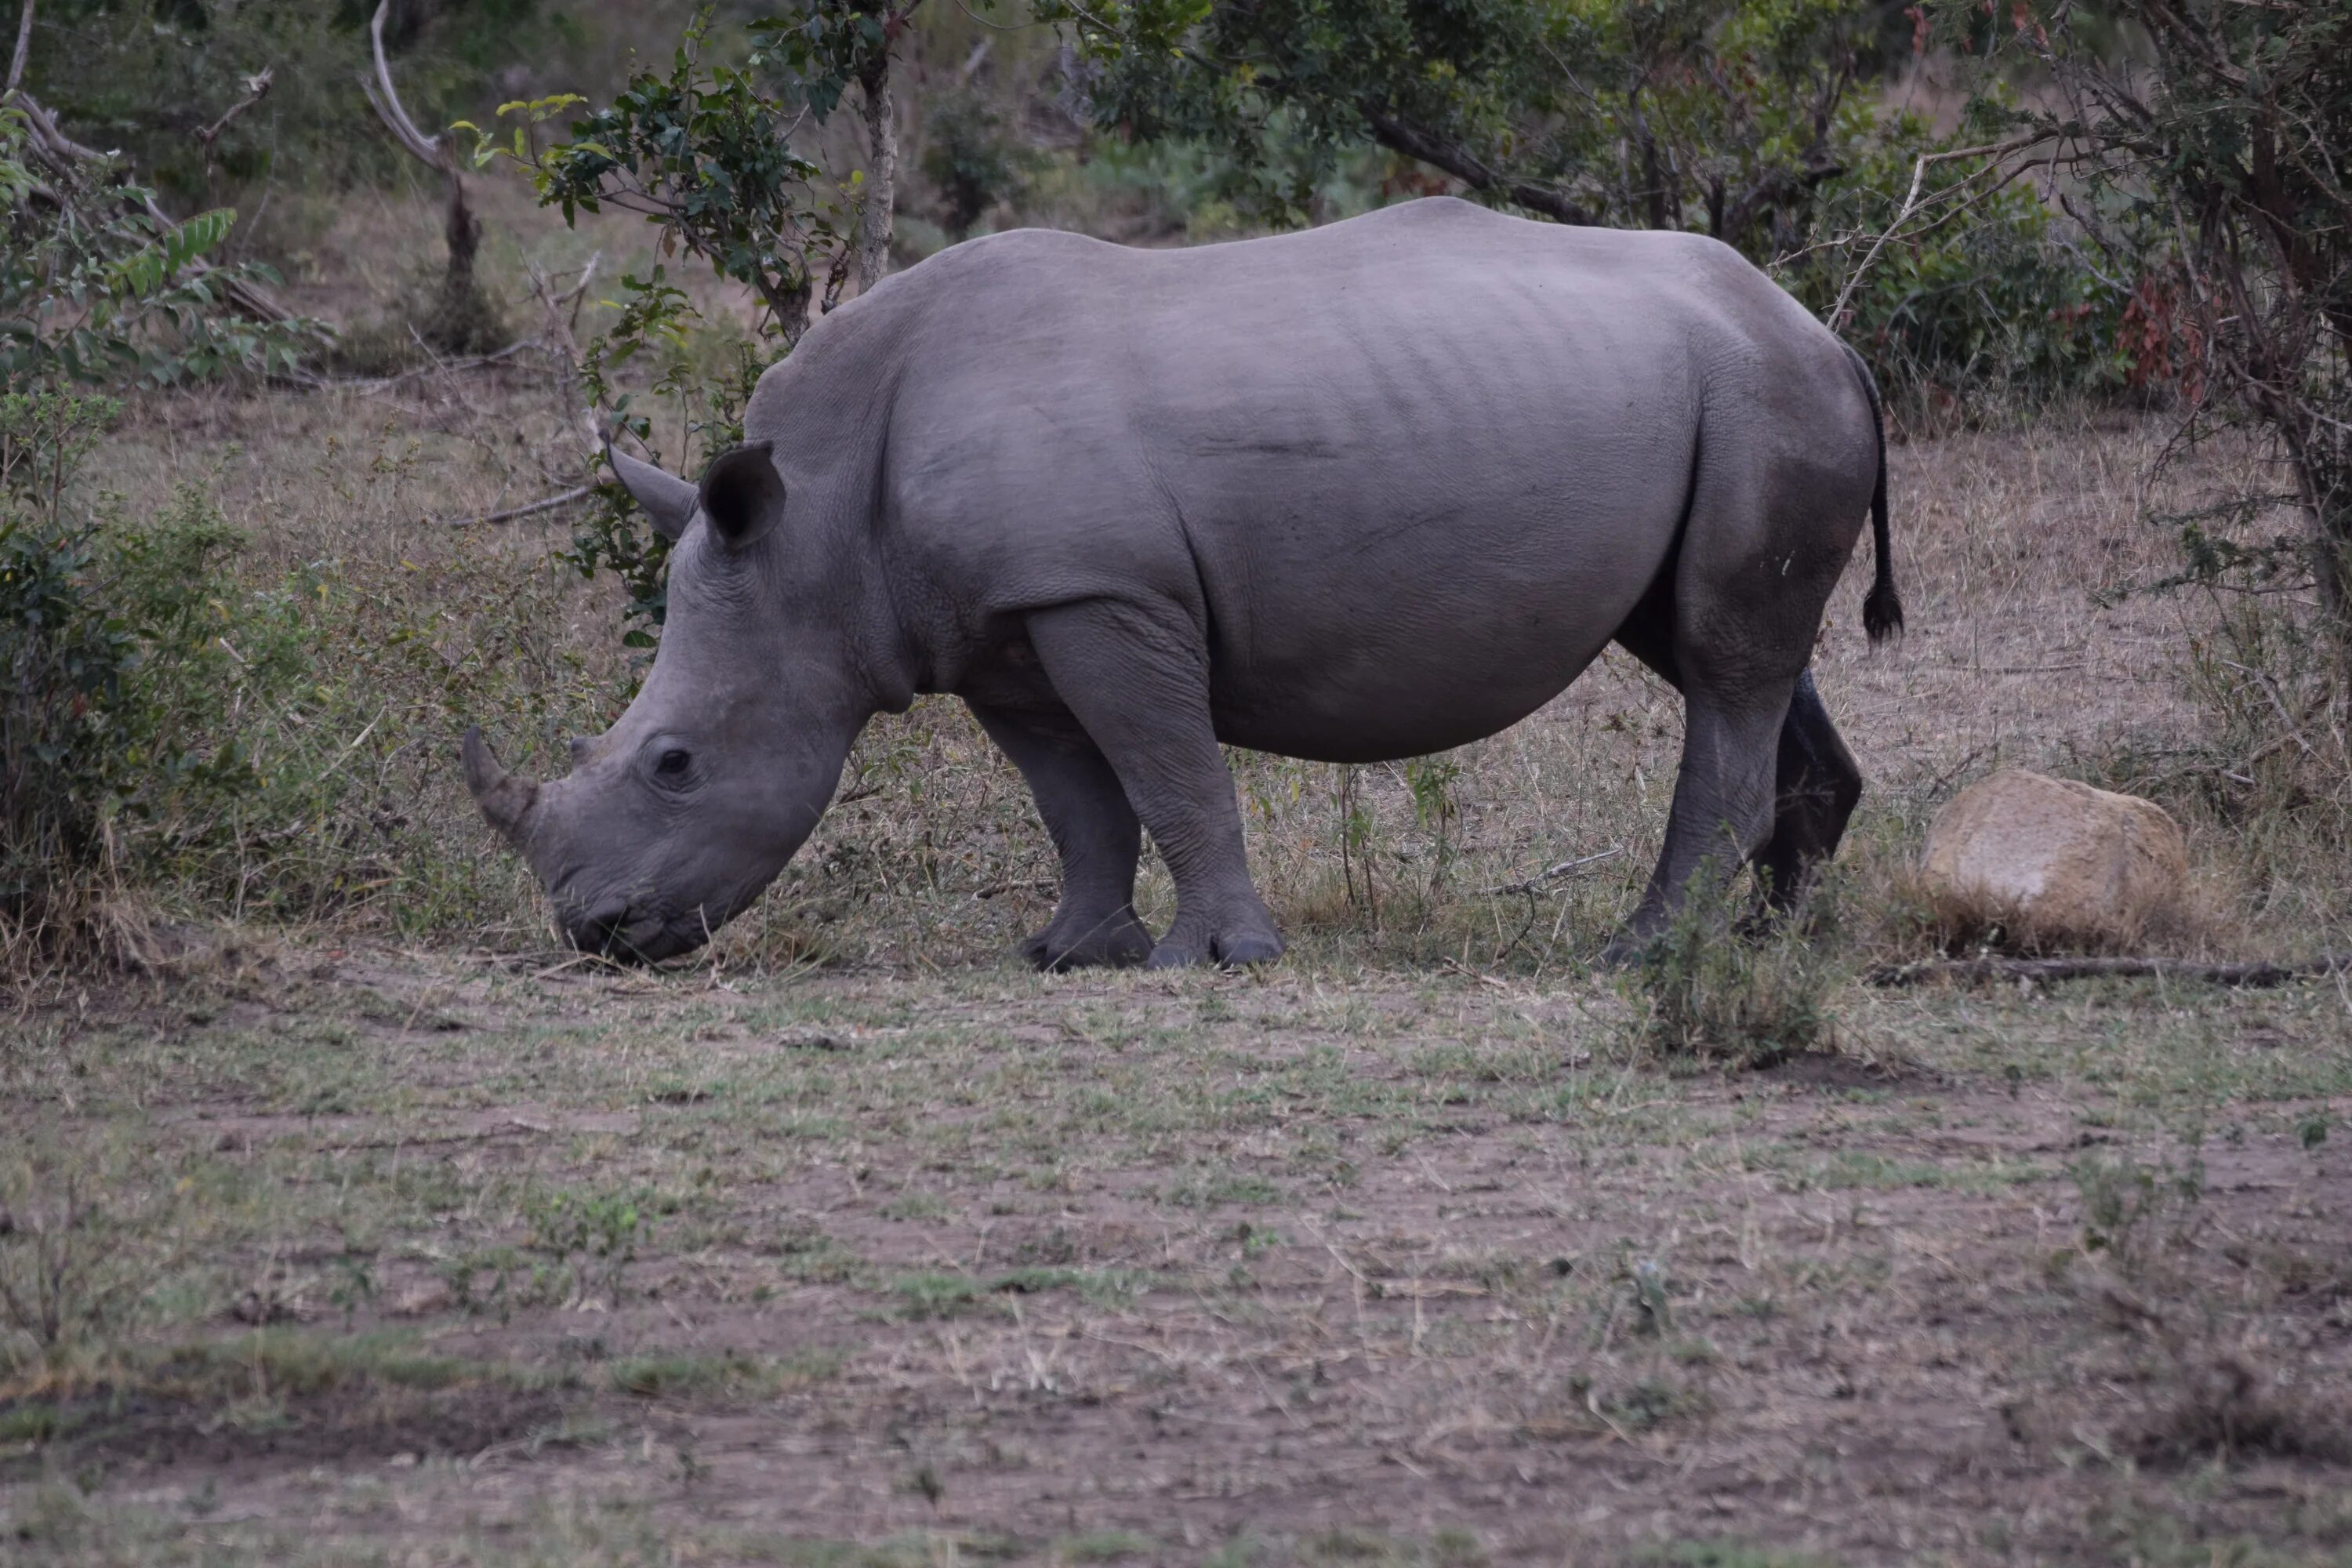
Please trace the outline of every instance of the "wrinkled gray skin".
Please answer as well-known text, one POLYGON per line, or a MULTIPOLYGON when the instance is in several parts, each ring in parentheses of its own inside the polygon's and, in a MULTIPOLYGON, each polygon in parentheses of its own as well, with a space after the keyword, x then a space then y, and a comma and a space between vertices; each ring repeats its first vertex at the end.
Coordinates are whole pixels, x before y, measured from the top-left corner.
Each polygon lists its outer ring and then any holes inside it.
POLYGON ((1900 622, 1885 561, 1883 453, 1867 374, 1831 333, 1736 252, 1699 237, 1557 226, 1436 198, 1303 233, 1179 251, 1132 250, 1060 232, 1016 231, 954 247, 837 310, 760 382, 745 416, 751 445, 717 458, 699 488, 620 456, 623 480, 677 545, 660 655, 642 692, 609 734, 575 744, 571 775, 540 786, 506 773, 469 733, 467 774, 487 816, 528 856, 580 947, 651 961, 688 950, 758 896, 817 823, 861 726, 929 691, 959 695, 1025 775, 1064 864, 1060 909, 1024 951, 1041 965, 1249 963, 1278 957, 1283 942, 1250 880, 1224 743, 1354 763, 1427 754, 1493 734, 1541 707, 1614 639, 1684 692, 1686 739, 1663 855, 1619 952, 1658 929, 1696 872, 1756 861, 1787 898, 1840 838, 1861 782, 1805 671, 1827 599, 1876 500, 1881 573, 1865 614, 1874 635, 1900 622), (1155 942, 1131 908, 1140 826, 1149 826, 1178 890, 1173 926, 1155 942))

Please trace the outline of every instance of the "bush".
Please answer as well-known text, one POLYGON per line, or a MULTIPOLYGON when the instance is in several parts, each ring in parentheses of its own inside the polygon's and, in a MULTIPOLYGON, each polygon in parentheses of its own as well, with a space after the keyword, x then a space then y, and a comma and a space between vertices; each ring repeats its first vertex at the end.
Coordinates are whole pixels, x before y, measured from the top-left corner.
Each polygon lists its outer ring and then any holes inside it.
MULTIPOLYGON (((535 930, 525 875, 509 860, 478 854, 480 825, 448 766, 448 741, 476 716, 557 753, 563 734, 602 730, 616 710, 625 675, 615 659, 583 659, 564 644, 575 580, 561 563, 419 520, 408 491, 415 454, 355 454, 364 476, 345 477, 353 459, 331 450, 327 485, 268 560, 229 528, 199 488, 143 516, 108 498, 85 499, 68 465, 54 489, 14 483, 0 502, 0 733, 7 744, 5 812, 0 812, 0 954, 16 973, 105 952, 123 934, 120 918, 154 913, 298 921, 334 914, 385 922, 404 933, 535 930)), ((12 398, 10 417, 72 426, 84 447, 113 415, 110 401, 12 398)))
POLYGON ((1643 1049, 1667 1059, 1765 1068, 1825 1043, 1833 1022, 1827 1000, 1832 978, 1820 945, 1791 922, 1775 918, 1759 925, 1745 918, 1746 897, 1735 888, 1717 893, 1706 889, 1704 870, 1694 877, 1683 907, 1643 952, 1630 980, 1636 1042, 1643 1049))
POLYGON ((1825 197, 1822 228, 1857 237, 1780 271, 1781 280, 1810 308, 1827 320, 1851 280, 1842 333, 1868 361, 1891 407, 1913 417, 2028 405, 2069 394, 2113 394, 2125 388, 2124 318, 2130 294, 2092 268, 2039 198, 2019 184, 1984 198, 1956 221, 1920 223, 1880 249, 1858 279, 1853 276, 1873 239, 1903 206, 1916 157, 1931 145, 1916 122, 1898 121, 1866 164, 1825 197))
POLYGON ((21 928, 62 913, 60 900, 109 858, 118 820, 148 813, 178 790, 234 790, 243 780, 237 756, 193 753, 157 690, 159 682, 198 687, 215 676, 226 655, 215 652, 198 615, 216 561, 235 542, 215 513, 191 496, 147 527, 109 527, 62 504, 75 466, 117 412, 110 399, 48 392, 0 398, 0 441, 24 457, 0 505, 0 914, 21 928))
POLYGON ((919 164, 937 195, 940 223, 951 238, 961 240, 988 212, 1003 202, 1019 199, 1034 159, 1011 135, 1001 115, 984 95, 966 87, 950 93, 929 110, 925 128, 927 142, 919 164))

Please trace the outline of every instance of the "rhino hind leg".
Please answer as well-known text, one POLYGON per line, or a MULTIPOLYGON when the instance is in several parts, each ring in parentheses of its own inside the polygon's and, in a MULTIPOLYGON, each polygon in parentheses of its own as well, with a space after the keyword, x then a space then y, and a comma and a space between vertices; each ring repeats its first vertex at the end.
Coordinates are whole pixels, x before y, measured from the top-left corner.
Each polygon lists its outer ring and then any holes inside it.
POLYGON ((1682 691, 1685 704, 1685 743, 1664 847, 1634 917, 1606 950, 1604 963, 1635 959, 1675 915, 1695 885, 1721 887, 1748 862, 1756 864, 1771 904, 1786 909, 1802 896, 1814 868, 1836 845, 1860 791, 1860 773, 1821 704, 1806 667, 1822 612, 1857 533, 1867 482, 1855 479, 1853 504, 1821 491, 1817 475, 1753 460, 1759 444, 1727 437, 1703 458, 1683 541, 1616 640, 1682 691), (1822 521, 1851 515, 1853 523, 1822 521))
POLYGON ((1776 772, 1776 812, 1772 836, 1756 858, 1769 904, 1779 911, 1792 910, 1803 899, 1820 865, 1834 853, 1863 791, 1862 773, 1825 710, 1808 670, 1800 674, 1780 736, 1776 772))
POLYGON ((1214 732, 1210 708, 1207 651, 1188 617, 1171 605, 1163 613, 1114 601, 1091 601, 1036 613, 1028 619, 1029 637, 1049 679, 1108 761, 1143 826, 1149 828, 1175 883, 1178 907, 1171 927, 1150 950, 1151 968, 1269 963, 1282 955, 1283 943, 1248 875, 1234 785, 1214 732))
POLYGON ((1111 767, 1086 732, 1066 715, 1059 723, 973 702, 971 710, 991 739, 1013 760, 1027 783, 1061 860, 1062 891, 1056 912, 1046 927, 1022 942, 1021 952, 1034 966, 1048 971, 1140 964, 1151 954, 1152 939, 1132 909, 1133 888, 1140 845, 1139 822, 1111 767))
POLYGON ((1604 963, 1623 963, 1636 956, 1667 924, 1696 885, 1721 887, 1762 849, 1774 829, 1775 734, 1784 721, 1789 687, 1783 684, 1777 703, 1769 691, 1748 692, 1730 701, 1702 688, 1685 692, 1685 744, 1662 852, 1633 920, 1604 953, 1604 963))

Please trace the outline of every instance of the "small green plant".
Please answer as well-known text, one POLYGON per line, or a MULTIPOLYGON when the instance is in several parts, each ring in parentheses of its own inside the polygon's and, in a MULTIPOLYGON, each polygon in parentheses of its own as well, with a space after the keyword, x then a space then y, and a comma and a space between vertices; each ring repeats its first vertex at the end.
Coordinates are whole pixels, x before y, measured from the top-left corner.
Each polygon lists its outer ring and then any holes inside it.
POLYGON ((1662 1266, 1653 1258, 1629 1262, 1626 1278, 1630 1280, 1636 1331, 1654 1338, 1673 1332, 1673 1319, 1666 1275, 1662 1266))
POLYGON ((1704 1408, 1704 1401, 1693 1393, 1666 1378, 1654 1376, 1644 1378, 1615 1395, 1595 1400, 1595 1407, 1613 1426, 1635 1433, 1650 1431, 1677 1417, 1694 1414, 1704 1408))
POLYGON ((29 1367, 86 1347, 101 1346, 126 1331, 173 1255, 167 1231, 174 1195, 160 1178, 106 1151, 46 1142, 19 1148, 0 1163, 0 1374, 29 1367))
POLYGON ((627 1268, 636 1256, 637 1246, 651 1226, 646 1214, 650 1194, 642 1192, 588 1194, 563 1188, 537 1199, 528 1208, 533 1248, 571 1271, 579 1296, 599 1295, 608 1305, 620 1301, 627 1268))
POLYGON ((2070 1172, 2083 1204, 2082 1252, 2106 1258, 2119 1273, 2131 1278, 2152 1262, 2156 1251, 2184 1237, 2191 1229, 2204 1193, 2204 1167, 2194 1156, 2180 1167, 2146 1165, 2127 1155, 2110 1158, 2094 1155, 2075 1163, 2070 1172))
POLYGON ((1405 774, 1417 822, 1433 839, 1429 890, 1433 894, 1442 889, 1451 858, 1454 826, 1461 814, 1454 791, 1463 773, 1462 763, 1452 755, 1414 758, 1406 764, 1405 774))
POLYGON ((1628 984, 1637 1043, 1643 1050, 1670 1060, 1714 1062, 1759 1068, 1824 1046, 1834 1024, 1828 999, 1833 977, 1829 962, 1807 933, 1785 921, 1746 922, 1745 898, 1730 889, 1713 892, 1705 869, 1694 877, 1683 906, 1641 956, 1628 984))
POLYGON ((447 1264, 443 1273, 456 1308, 469 1315, 494 1315, 502 1325, 511 1321, 514 1310, 556 1304, 562 1300, 572 1283, 570 1268, 530 1257, 514 1247, 499 1246, 469 1252, 447 1264))

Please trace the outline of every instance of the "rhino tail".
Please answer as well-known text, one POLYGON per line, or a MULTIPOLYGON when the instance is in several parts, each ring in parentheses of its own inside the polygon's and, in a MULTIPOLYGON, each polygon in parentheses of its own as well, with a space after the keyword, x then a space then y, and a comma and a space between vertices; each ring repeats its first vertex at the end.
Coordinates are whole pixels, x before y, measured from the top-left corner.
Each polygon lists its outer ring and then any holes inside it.
POLYGON ((1874 583, 1865 596, 1862 614, 1868 640, 1874 645, 1902 631, 1905 616, 1893 574, 1888 516, 1886 445, 1880 394, 1864 360, 1851 345, 1843 345, 1864 390, 1871 412, 1876 453, 1874 486, 1870 502, 1875 569, 1874 583))

